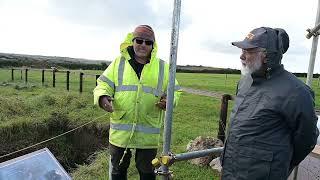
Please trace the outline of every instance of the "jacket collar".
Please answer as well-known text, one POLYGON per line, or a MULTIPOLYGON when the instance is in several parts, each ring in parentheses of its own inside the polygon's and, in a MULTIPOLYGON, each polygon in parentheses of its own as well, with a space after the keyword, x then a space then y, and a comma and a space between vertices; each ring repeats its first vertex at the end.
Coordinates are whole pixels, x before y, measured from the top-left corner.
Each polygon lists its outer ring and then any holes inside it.
POLYGON ((280 64, 272 68, 267 69, 265 73, 261 74, 263 73, 257 74, 259 73, 254 73, 251 75, 254 83, 258 83, 266 80, 271 79, 277 76, 284 71, 284 68, 282 64, 280 64))

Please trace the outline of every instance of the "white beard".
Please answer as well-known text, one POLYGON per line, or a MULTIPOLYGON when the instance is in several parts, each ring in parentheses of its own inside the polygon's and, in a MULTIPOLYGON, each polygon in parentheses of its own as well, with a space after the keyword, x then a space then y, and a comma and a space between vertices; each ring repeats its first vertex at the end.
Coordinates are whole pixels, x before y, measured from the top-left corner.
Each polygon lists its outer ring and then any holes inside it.
POLYGON ((262 59, 258 58, 254 60, 252 64, 250 64, 242 65, 241 72, 241 74, 245 76, 250 75, 255 72, 259 70, 261 68, 262 64, 261 60, 262 59))

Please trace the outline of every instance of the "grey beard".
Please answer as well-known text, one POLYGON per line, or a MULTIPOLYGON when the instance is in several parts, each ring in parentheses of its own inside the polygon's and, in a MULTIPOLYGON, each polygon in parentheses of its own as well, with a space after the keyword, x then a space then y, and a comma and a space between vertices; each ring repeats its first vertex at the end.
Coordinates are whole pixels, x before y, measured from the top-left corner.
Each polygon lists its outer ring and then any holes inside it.
POLYGON ((251 75, 252 73, 251 67, 250 69, 248 66, 244 66, 244 64, 241 69, 241 74, 244 76, 251 75))
POLYGON ((241 72, 242 75, 245 76, 250 75, 255 72, 256 72, 261 69, 262 63, 260 59, 256 59, 256 61, 255 59, 251 67, 247 65, 245 66, 242 65, 241 72))

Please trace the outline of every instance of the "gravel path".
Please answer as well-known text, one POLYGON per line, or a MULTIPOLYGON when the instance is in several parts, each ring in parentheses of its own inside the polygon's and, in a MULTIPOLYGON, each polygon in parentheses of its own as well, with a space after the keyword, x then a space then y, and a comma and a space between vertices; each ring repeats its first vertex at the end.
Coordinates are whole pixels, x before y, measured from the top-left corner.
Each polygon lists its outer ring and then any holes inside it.
MULTIPOLYGON (((221 99, 221 98, 224 93, 216 92, 212 91, 208 91, 196 89, 184 87, 180 88, 182 89, 182 91, 193 94, 198 95, 206 96, 211 97, 212 97, 216 98, 221 99)), ((320 116, 320 109, 316 109, 315 112, 316 110, 316 114, 320 116)))

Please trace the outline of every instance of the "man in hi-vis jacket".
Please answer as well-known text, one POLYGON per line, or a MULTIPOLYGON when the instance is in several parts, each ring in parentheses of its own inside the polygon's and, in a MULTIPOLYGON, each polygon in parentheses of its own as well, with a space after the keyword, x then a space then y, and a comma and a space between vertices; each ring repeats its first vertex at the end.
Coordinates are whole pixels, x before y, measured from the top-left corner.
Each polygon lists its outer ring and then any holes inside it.
MULTIPOLYGON (((104 110, 111 112, 109 137, 112 172, 112 180, 119 180, 127 179, 127 172, 132 154, 130 150, 135 149, 135 161, 141 180, 154 180, 155 176, 151 161, 156 157, 160 134, 160 130, 162 122, 162 112, 166 107, 166 92, 169 81, 169 65, 157 57, 157 46, 153 29, 147 25, 141 25, 135 28, 134 32, 128 34, 125 40, 120 47, 120 56, 114 60, 97 80, 98 85, 94 90, 94 103, 99 105, 104 110)), ((177 103, 181 92, 177 81, 175 81, 175 97, 174 102, 177 103)))

